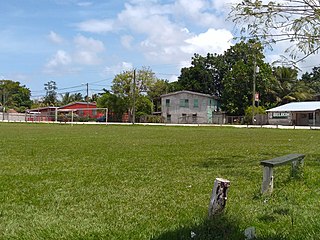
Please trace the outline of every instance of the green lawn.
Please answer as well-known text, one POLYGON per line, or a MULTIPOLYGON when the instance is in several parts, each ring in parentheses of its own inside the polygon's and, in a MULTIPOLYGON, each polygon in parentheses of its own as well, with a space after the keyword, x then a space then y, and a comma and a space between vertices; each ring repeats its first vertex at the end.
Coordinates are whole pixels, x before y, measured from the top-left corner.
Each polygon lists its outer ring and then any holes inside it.
POLYGON ((5 124, 0 124, 0 239, 154 239, 158 240, 173 239, 189 239, 192 230, 197 236, 192 239, 243 239, 243 232, 247 227, 254 226, 259 239, 317 239, 320 233, 320 131, 312 130, 247 129, 209 127, 175 127, 82 125, 28 124, 5 124), (291 153, 301 153, 306 154, 303 179, 289 179, 290 165, 275 168, 275 188, 272 196, 260 196, 262 170, 259 161, 291 153), (225 214, 208 221, 207 212, 213 183, 216 177, 228 178, 231 183, 225 214))

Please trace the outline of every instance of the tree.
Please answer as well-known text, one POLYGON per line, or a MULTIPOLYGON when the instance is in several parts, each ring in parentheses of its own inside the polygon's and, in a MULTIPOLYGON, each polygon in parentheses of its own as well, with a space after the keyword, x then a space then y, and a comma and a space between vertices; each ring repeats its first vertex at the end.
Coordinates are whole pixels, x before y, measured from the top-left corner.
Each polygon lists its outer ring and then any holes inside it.
POLYGON ((268 88, 273 79, 271 66, 264 62, 263 48, 262 44, 258 41, 252 39, 246 42, 242 41, 236 44, 220 55, 208 53, 205 57, 195 54, 192 60, 191 67, 182 69, 178 82, 182 89, 194 91, 209 94, 218 97, 221 103, 221 108, 229 114, 236 115, 243 115, 246 108, 252 105, 253 95, 253 86, 254 66, 258 66, 260 70, 256 77, 256 91, 261 95, 259 104, 266 106, 270 105, 270 95, 268 88))
POLYGON ((222 86, 221 84, 223 76, 224 70, 223 55, 212 54, 208 53, 206 57, 204 57, 198 54, 193 55, 191 63, 192 67, 186 67, 181 69, 181 74, 178 79, 178 83, 184 90, 188 90, 202 93, 214 95, 218 97, 221 97, 222 86))
POLYGON ((301 80, 317 94, 320 94, 320 67, 314 67, 310 73, 308 72, 302 75, 301 80))
POLYGON ((136 103, 136 113, 135 118, 136 116, 136 121, 139 121, 140 117, 145 115, 149 115, 151 114, 153 109, 153 105, 149 98, 146 96, 140 95, 137 100, 136 103))
POLYGON ((223 57, 225 65, 222 82, 221 104, 222 104, 221 108, 229 114, 236 115, 244 115, 246 108, 252 105, 253 95, 253 78, 255 69, 254 66, 258 66, 260 72, 256 74, 256 80, 255 78, 256 90, 260 96, 259 104, 263 106, 269 106, 269 94, 267 90, 271 80, 272 80, 272 73, 271 68, 268 64, 264 62, 263 48, 260 42, 250 40, 247 42, 241 42, 233 46, 224 53, 223 57))
POLYGON ((61 102, 62 105, 66 105, 73 102, 79 102, 83 101, 83 97, 81 93, 77 93, 71 94, 68 92, 64 93, 66 94, 61 94, 62 99, 61 102))
POLYGON ((57 94, 56 89, 57 91, 56 82, 52 81, 50 81, 43 85, 45 86, 44 88, 46 92, 46 97, 45 95, 43 103, 48 106, 50 105, 53 106, 56 104, 57 100, 57 94))
POLYGON ((97 101, 97 107, 102 108, 108 108, 109 115, 108 117, 109 121, 122 121, 122 116, 127 110, 127 103, 124 98, 121 97, 111 93, 108 91, 107 91, 99 97, 97 101))
POLYGON ((169 84, 168 80, 158 79, 149 87, 149 88, 147 92, 147 96, 150 98, 154 105, 154 110, 157 111, 161 111, 161 95, 168 93, 169 88, 169 84))
POLYGON ((1 80, 0 82, 1 104, 1 105, 6 107, 6 109, 12 108, 19 112, 23 112, 27 109, 31 107, 32 102, 30 98, 31 96, 31 91, 23 85, 20 85, 20 82, 18 82, 10 80, 1 80))
POLYGON ((143 67, 143 68, 137 71, 134 70, 130 71, 125 71, 115 76, 113 80, 113 84, 111 88, 114 94, 118 97, 122 98, 125 103, 126 103, 128 112, 130 113, 130 116, 132 116, 133 110, 134 99, 136 99, 143 93, 147 93, 152 85, 156 82, 157 78, 150 68, 143 67), (135 84, 134 82, 135 79, 135 84))
POLYGON ((261 42, 270 46, 274 43, 286 41, 290 42, 291 46, 286 50, 295 62, 303 60, 312 54, 318 52, 320 45, 320 32, 319 28, 320 20, 319 2, 312 0, 284 0, 280 2, 276 1, 270 1, 266 3, 260 0, 244 0, 239 3, 234 5, 229 15, 229 19, 239 25, 245 25, 241 30, 242 38, 246 38, 246 37, 259 39, 261 42), (299 52, 304 53, 303 57, 298 56, 299 52))
POLYGON ((298 74, 297 70, 292 68, 286 67, 276 67, 273 69, 273 73, 276 79, 276 81, 272 87, 272 90, 274 98, 275 105, 280 105, 285 104, 291 102, 299 101, 303 101, 311 99, 313 95, 312 89, 306 85, 304 81, 298 80, 298 74))

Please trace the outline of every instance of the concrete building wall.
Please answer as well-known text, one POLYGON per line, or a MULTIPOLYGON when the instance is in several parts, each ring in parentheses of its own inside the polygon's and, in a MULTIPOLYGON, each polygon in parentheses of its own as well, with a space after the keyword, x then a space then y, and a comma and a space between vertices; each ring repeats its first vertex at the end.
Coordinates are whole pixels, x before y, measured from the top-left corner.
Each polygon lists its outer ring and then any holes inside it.
POLYGON ((214 112, 218 110, 218 106, 217 101, 212 97, 208 95, 190 92, 191 91, 182 91, 174 93, 163 95, 161 99, 162 115, 166 123, 212 123, 213 116, 214 112))

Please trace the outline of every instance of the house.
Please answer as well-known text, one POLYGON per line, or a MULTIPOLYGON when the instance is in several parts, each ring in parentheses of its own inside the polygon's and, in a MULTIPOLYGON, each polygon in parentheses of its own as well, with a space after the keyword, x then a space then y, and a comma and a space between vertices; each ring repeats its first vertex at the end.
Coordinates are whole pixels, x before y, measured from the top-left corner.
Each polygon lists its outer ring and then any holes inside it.
POLYGON ((216 97, 206 94, 189 91, 179 91, 162 95, 161 96, 161 114, 166 123, 194 123, 198 124, 203 123, 213 123, 217 120, 219 108, 218 105, 218 101, 216 97))
POLYGON ((96 103, 79 102, 75 102, 61 107, 59 107, 58 111, 60 114, 67 113, 71 113, 76 114, 80 117, 88 117, 94 119, 101 117, 103 114, 98 112, 97 109, 96 103))
POLYGON ((26 116, 26 121, 54 121, 56 117, 56 114, 58 107, 48 106, 49 107, 44 107, 33 109, 28 110, 26 116))
POLYGON ((65 121, 69 121, 70 116, 74 114, 74 117, 96 119, 100 117, 105 115, 105 111, 100 110, 99 112, 96 103, 79 102, 75 102, 61 107, 44 107, 28 110, 26 116, 26 121, 55 121, 62 117, 65 121))
POLYGON ((320 101, 312 101, 308 102, 293 102, 267 110, 268 116, 268 123, 272 125, 287 125, 310 126, 320 126, 320 101))

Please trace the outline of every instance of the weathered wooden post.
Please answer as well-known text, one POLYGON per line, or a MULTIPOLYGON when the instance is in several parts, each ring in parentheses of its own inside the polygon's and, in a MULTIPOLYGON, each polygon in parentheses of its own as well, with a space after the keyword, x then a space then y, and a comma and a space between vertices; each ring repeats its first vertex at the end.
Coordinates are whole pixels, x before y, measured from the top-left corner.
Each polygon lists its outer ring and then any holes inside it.
POLYGON ((230 186, 230 181, 225 179, 220 178, 216 178, 214 182, 214 186, 212 190, 212 193, 209 206, 209 218, 210 218, 214 215, 221 213, 224 209, 226 204, 227 198, 227 193, 230 186))
POLYGON ((273 167, 268 166, 264 166, 263 169, 263 178, 261 192, 264 193, 268 192, 269 190, 270 194, 273 190, 273 167))

